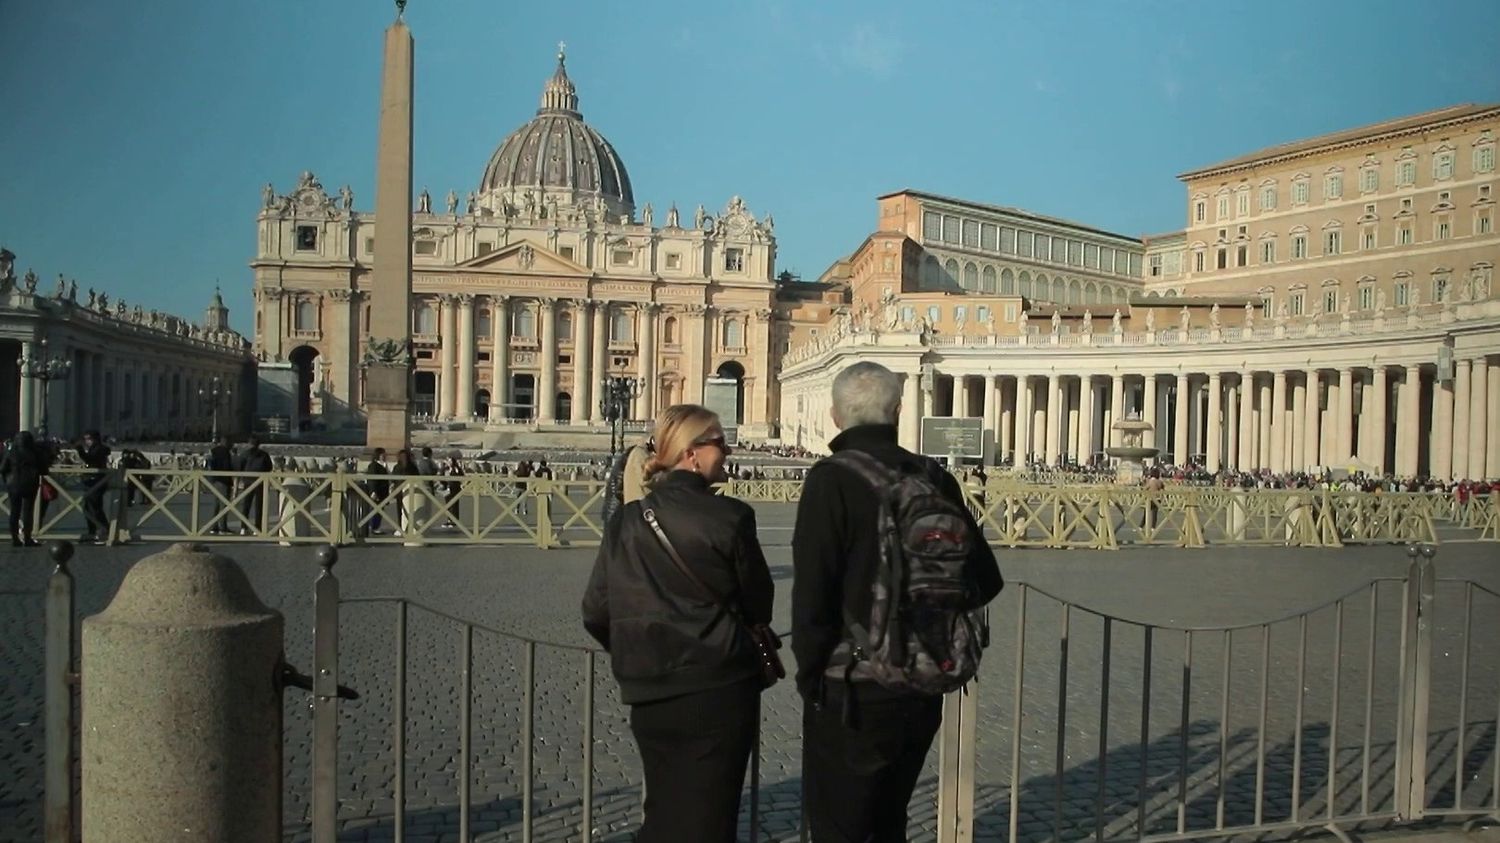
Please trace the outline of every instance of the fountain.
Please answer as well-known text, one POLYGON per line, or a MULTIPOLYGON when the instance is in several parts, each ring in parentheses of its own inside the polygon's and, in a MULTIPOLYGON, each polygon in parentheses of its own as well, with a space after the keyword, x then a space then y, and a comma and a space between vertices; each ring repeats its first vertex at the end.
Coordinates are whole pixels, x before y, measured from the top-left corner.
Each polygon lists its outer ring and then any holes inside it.
POLYGON ((1116 483, 1122 485, 1138 485, 1142 480, 1144 473, 1143 461, 1158 456, 1159 448, 1144 446, 1143 442, 1145 433, 1154 430, 1153 425, 1140 419, 1138 413, 1131 413, 1128 417, 1115 422, 1110 429, 1120 432, 1120 445, 1106 447, 1104 453, 1119 460, 1116 470, 1116 483))

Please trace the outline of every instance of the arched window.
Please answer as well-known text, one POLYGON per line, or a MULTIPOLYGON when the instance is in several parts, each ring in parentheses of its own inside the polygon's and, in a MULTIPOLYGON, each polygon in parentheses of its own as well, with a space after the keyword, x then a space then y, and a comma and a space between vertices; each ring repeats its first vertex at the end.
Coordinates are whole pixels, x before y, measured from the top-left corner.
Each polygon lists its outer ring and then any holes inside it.
POLYGON ((317 307, 314 301, 310 299, 302 299, 297 302, 294 316, 295 320, 295 331, 315 331, 317 327, 317 307))
POLYGON ((1099 287, 1091 281, 1086 284, 1084 291, 1084 302, 1092 304, 1101 302, 1099 287))
POLYGON ((556 327, 557 335, 557 339, 562 342, 571 342, 573 338, 573 315, 571 311, 563 311, 558 314, 556 327))
POLYGON ((664 322, 663 327, 663 343, 669 345, 675 345, 679 342, 678 337, 678 327, 677 318, 669 316, 664 322))
POLYGON ((1025 298, 1032 298, 1032 280, 1029 271, 1023 270, 1019 275, 1019 281, 1018 294, 1025 298))
POLYGON ((1080 304, 1082 301, 1079 281, 1076 278, 1069 281, 1067 289, 1067 303, 1072 304, 1080 304))
POLYGON ((492 312, 489 308, 482 308, 477 311, 476 318, 476 336, 482 338, 488 338, 492 336, 493 325, 492 312))
POLYGON ((994 267, 986 265, 982 271, 980 290, 983 292, 992 294, 996 292, 996 273, 994 267))
POLYGON ((1010 268, 1004 268, 1001 273, 1001 280, 1000 293, 1003 295, 1015 295, 1016 291, 1014 273, 1010 268))
POLYGON ((1042 273, 1038 273, 1033 282, 1032 288, 1033 298, 1040 300, 1050 300, 1051 293, 1047 276, 1042 273))
POLYGON ((1066 301, 1065 296, 1065 286, 1062 278, 1054 278, 1052 282, 1051 293, 1051 301, 1060 303, 1066 301))
POLYGON ((923 260, 922 279, 923 286, 934 287, 941 285, 941 270, 938 262, 935 257, 929 255, 923 260))
POLYGON ((965 289, 972 290, 977 290, 979 285, 978 276, 978 268, 976 264, 969 262, 965 264, 963 271, 963 280, 962 285, 965 289))
POLYGON ((956 260, 950 258, 944 264, 944 276, 943 281, 949 285, 957 284, 959 276, 959 266, 956 260))
POLYGON ((536 334, 536 317, 534 311, 525 306, 521 306, 513 313, 512 335, 523 338, 534 338, 536 334))
POLYGON ((633 335, 631 314, 621 309, 616 309, 611 313, 610 326, 610 342, 629 343, 633 335))
POLYGON ((727 348, 743 348, 744 330, 743 323, 740 318, 730 317, 723 323, 723 345, 727 348))

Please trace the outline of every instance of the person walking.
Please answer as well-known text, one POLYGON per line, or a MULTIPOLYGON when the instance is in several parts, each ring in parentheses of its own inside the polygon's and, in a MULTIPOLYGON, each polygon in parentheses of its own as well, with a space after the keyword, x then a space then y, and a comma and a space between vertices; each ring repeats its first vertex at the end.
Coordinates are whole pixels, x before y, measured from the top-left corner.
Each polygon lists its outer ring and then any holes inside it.
POLYGON ((757 537, 754 510, 742 501, 714 494, 711 484, 724 480, 724 461, 730 453, 718 415, 696 404, 667 407, 656 424, 657 453, 647 465, 647 476, 656 478, 651 494, 621 507, 608 522, 582 604, 583 626, 609 653, 623 702, 631 706, 630 724, 641 755, 646 784, 644 822, 636 838, 639 843, 733 843, 746 766, 758 730, 760 693, 766 685, 760 653, 750 630, 770 621, 775 590, 757 537))
MULTIPOLYGON (((421 492, 412 488, 418 481, 402 479, 396 481, 394 494, 400 521, 394 533, 398 537, 410 534, 417 520, 417 503, 421 492)), ((402 448, 398 453, 394 467, 390 471, 391 475, 403 478, 420 477, 422 473, 418 463, 409 449, 402 448)))
POLYGON ((89 430, 84 433, 81 442, 75 447, 81 463, 93 472, 84 476, 85 488, 82 501, 84 514, 89 526, 90 532, 82 538, 84 542, 102 543, 106 540, 109 530, 109 520, 104 510, 104 499, 108 491, 110 448, 102 440, 98 430, 89 430))
POLYGON ((4 455, 0 460, 0 476, 5 480, 9 509, 9 526, 13 547, 40 545, 33 537, 36 504, 42 483, 50 467, 49 452, 39 445, 31 431, 20 431, 6 447, 4 455))
POLYGON ((382 532, 384 503, 390 493, 390 480, 383 479, 390 473, 385 465, 386 450, 377 446, 373 451, 369 462, 363 472, 371 477, 365 484, 374 511, 368 522, 369 534, 378 535, 382 532))
MULTIPOLYGON (((260 477, 246 477, 240 479, 241 486, 250 489, 244 498, 242 523, 239 535, 246 536, 259 533, 264 529, 266 493, 266 480, 260 477)), ((251 473, 266 474, 272 471, 273 463, 269 454, 262 448, 258 437, 252 436, 247 441, 245 451, 239 455, 238 471, 251 473)))
POLYGON ((215 492, 209 530, 210 535, 233 532, 233 528, 226 517, 231 507, 226 502, 230 501, 233 488, 233 478, 230 474, 234 469, 233 455, 226 438, 221 436, 214 441, 206 460, 206 468, 211 489, 215 492))
POLYGON ((906 840, 908 803, 941 720, 942 693, 961 687, 976 670, 985 632, 979 610, 1000 592, 1003 583, 993 554, 967 505, 958 481, 934 461, 898 446, 896 423, 900 413, 902 378, 877 363, 857 363, 841 371, 832 384, 832 417, 841 433, 830 442, 831 456, 816 463, 806 476, 793 534, 792 649, 796 657, 798 690, 803 699, 803 786, 811 838, 818 843, 888 843, 906 840))
POLYGON ((445 523, 448 527, 456 528, 460 520, 460 498, 464 484, 461 479, 466 473, 460 461, 460 453, 456 450, 449 453, 448 459, 442 468, 442 474, 449 478, 444 483, 446 495, 445 505, 446 515, 445 523))

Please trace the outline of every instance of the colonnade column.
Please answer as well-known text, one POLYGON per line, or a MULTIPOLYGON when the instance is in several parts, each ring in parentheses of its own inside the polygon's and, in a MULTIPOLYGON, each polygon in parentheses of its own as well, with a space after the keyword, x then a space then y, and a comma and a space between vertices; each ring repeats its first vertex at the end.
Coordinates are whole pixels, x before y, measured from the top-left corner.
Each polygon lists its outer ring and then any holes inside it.
MULTIPOLYGON (((596 302, 593 315, 591 350, 593 361, 591 376, 592 380, 600 380, 608 375, 607 358, 607 331, 610 314, 608 302, 596 302)), ((589 407, 590 424, 599 425, 604 423, 603 410, 600 400, 592 400, 589 407)))
POLYGON ((1095 414, 1094 401, 1094 384, 1091 376, 1083 374, 1080 378, 1079 411, 1079 427, 1078 446, 1075 457, 1081 465, 1087 465, 1094 452, 1094 418, 1095 414))
POLYGON ((1238 399, 1239 387, 1237 383, 1229 383, 1226 389, 1226 395, 1224 399, 1223 421, 1226 428, 1225 447, 1223 453, 1223 462, 1225 466, 1236 470, 1240 468, 1238 461, 1239 447, 1239 426, 1238 421, 1239 403, 1238 399))
POLYGON ((1486 455, 1485 477, 1492 479, 1500 478, 1500 365, 1487 365, 1489 403, 1487 412, 1488 428, 1488 441, 1486 455))
MULTIPOLYGON (((1406 423, 1404 429, 1398 431, 1399 451, 1397 473, 1408 476, 1415 475, 1419 470, 1420 432, 1420 404, 1421 382, 1420 367, 1416 365, 1408 365, 1401 390, 1402 415, 1406 423)), ((1440 402, 1434 401, 1434 407, 1438 406, 1440 402)))
POLYGON ((573 323, 574 335, 573 339, 574 349, 573 361, 574 374, 573 397, 570 415, 570 423, 579 425, 587 423, 591 414, 591 407, 598 403, 594 393, 593 351, 591 342, 593 333, 594 301, 589 298, 575 302, 573 323))
POLYGON ((439 368, 436 386, 438 394, 437 417, 446 419, 454 416, 456 391, 455 386, 455 366, 457 331, 456 318, 456 297, 451 295, 443 295, 439 297, 440 303, 440 335, 439 368))
POLYGON ((1270 412, 1271 417, 1270 432, 1270 467, 1273 472, 1281 473, 1286 471, 1288 462, 1285 451, 1286 411, 1286 371, 1277 369, 1273 374, 1272 398, 1270 412))
POLYGON ((1452 475, 1454 479, 1464 479, 1468 474, 1468 454, 1470 446, 1470 411, 1472 376, 1472 367, 1469 359, 1455 359, 1453 383, 1454 387, 1454 400, 1452 412, 1452 475))
POLYGON ((1045 457, 1047 465, 1052 466, 1058 465, 1060 452, 1059 431, 1059 412, 1061 401, 1061 378, 1054 373, 1047 376, 1048 395, 1045 416, 1045 457))
POLYGON ((1120 432, 1113 427, 1124 418, 1124 382, 1122 374, 1117 373, 1112 376, 1111 383, 1110 424, 1109 441, 1111 445, 1117 447, 1121 445, 1120 432))
POLYGON ((1352 409, 1353 403, 1353 373, 1351 368, 1346 367, 1339 370, 1339 395, 1337 421, 1338 427, 1335 439, 1336 447, 1333 458, 1345 464, 1353 455, 1352 439, 1353 417, 1352 409))
POLYGON ((557 389, 556 374, 556 306, 557 300, 553 298, 541 298, 539 302, 541 314, 541 331, 538 358, 540 370, 539 384, 535 399, 536 419, 539 424, 549 424, 555 421, 555 410, 557 389))
POLYGON ((1159 447, 1162 440, 1160 433, 1156 428, 1157 418, 1157 375, 1153 373, 1145 374, 1143 420, 1153 427, 1145 444, 1148 447, 1159 447))
POLYGON ((1478 480, 1486 478, 1487 449, 1496 447, 1498 443, 1489 441, 1489 399, 1488 392, 1489 368, 1485 357, 1481 356, 1474 359, 1472 369, 1471 401, 1469 414, 1470 444, 1468 455, 1468 474, 1471 479, 1478 480))
POLYGON ((1257 452, 1254 466, 1258 469, 1269 469, 1271 465, 1271 432, 1272 416, 1271 409, 1273 401, 1273 382, 1264 382, 1259 383, 1257 438, 1257 452))
POLYGON ((1306 373, 1306 417, 1304 421, 1303 446, 1301 461, 1303 470, 1309 469, 1320 463, 1321 419, 1321 394, 1320 371, 1310 368, 1306 373))
POLYGON ((474 412, 475 374, 475 347, 474 296, 469 294, 461 294, 456 297, 458 312, 458 371, 455 413, 459 418, 466 420, 472 417, 474 412))
POLYGON ((1221 373, 1212 370, 1208 376, 1207 441, 1205 451, 1207 472, 1218 472, 1221 468, 1221 440, 1222 436, 1221 421, 1221 373))
POLYGON ((1387 373, 1383 365, 1377 364, 1372 367, 1372 382, 1373 400, 1369 425, 1369 438, 1373 461, 1367 459, 1381 475, 1387 471, 1387 416, 1388 384, 1387 373))
MULTIPOLYGON (((1454 475, 1453 467, 1454 455, 1452 448, 1454 402, 1454 383, 1434 379, 1431 410, 1429 473, 1436 478, 1445 480, 1452 479, 1454 475)), ((1404 470, 1401 451, 1406 447, 1399 417, 1398 420, 1397 457, 1396 473, 1412 473, 1404 470)), ((1401 405, 1398 409, 1404 412, 1405 396, 1404 390, 1401 394, 1401 405)))
POLYGON ((951 397, 951 407, 950 414, 955 417, 968 417, 969 398, 967 376, 962 374, 955 374, 952 378, 953 387, 951 397))
POLYGON ((1286 452, 1285 463, 1288 471, 1299 471, 1303 469, 1302 457, 1305 446, 1305 429, 1307 393, 1305 382, 1299 379, 1288 383, 1291 399, 1288 421, 1288 434, 1286 438, 1286 452))
POLYGON ((707 331, 708 319, 704 305, 688 305, 683 332, 683 352, 686 359, 685 384, 682 398, 682 402, 702 403, 705 374, 705 361, 709 339, 707 331))
POLYGON ((995 376, 987 374, 981 380, 983 407, 982 449, 983 453, 982 464, 988 466, 996 465, 996 453, 998 449, 999 411, 999 392, 998 382, 995 376))
MULTIPOLYGON (((19 401, 18 430, 25 430, 34 431, 37 423, 36 412, 37 405, 34 379, 23 377, 18 377, 19 385, 19 401)), ((31 358, 34 351, 34 346, 32 342, 24 340, 21 343, 21 358, 31 358)))
MULTIPOLYGON (((649 302, 641 305, 641 346, 639 352, 641 364, 641 378, 643 382, 641 396, 638 402, 639 414, 643 419, 652 420, 656 418, 657 373, 656 323, 658 310, 658 305, 649 302)), ((749 408, 755 404, 750 399, 750 391, 746 389, 746 402, 749 408)), ((745 419, 747 423, 751 421, 751 415, 746 410, 745 419)))
POLYGON ((1255 469, 1254 460, 1256 435, 1254 424, 1254 395, 1255 391, 1254 374, 1248 371, 1241 374, 1238 413, 1239 440, 1237 456, 1239 470, 1248 471, 1255 469))
POLYGON ((900 445, 912 451, 918 450, 919 426, 919 414, 921 395, 919 373, 908 373, 903 376, 902 397, 898 426, 900 445))
POLYGON ((1032 449, 1033 429, 1033 401, 1032 388, 1029 375, 1018 375, 1016 381, 1015 445, 1014 465, 1018 467, 1024 466, 1029 460, 1032 449))
POLYGON ((1174 463, 1179 466, 1185 466, 1187 462, 1189 419, 1189 377, 1187 373, 1179 372, 1176 377, 1176 389, 1174 413, 1174 463))
POLYGON ((507 417, 505 405, 508 401, 509 385, 509 371, 508 362, 510 320, 508 310, 509 296, 492 296, 491 301, 491 379, 489 417, 490 421, 498 421, 507 417))

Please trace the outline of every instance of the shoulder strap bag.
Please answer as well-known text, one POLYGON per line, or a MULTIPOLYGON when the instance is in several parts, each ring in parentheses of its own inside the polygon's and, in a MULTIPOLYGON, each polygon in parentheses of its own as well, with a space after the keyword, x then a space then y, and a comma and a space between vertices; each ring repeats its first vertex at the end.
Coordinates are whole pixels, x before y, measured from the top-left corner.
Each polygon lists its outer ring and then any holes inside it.
POLYGON ((696 574, 680 555, 662 528, 652 508, 642 508, 643 517, 674 564, 707 599, 718 606, 721 611, 735 619, 747 632, 756 649, 763 687, 769 688, 785 676, 786 672, 778 652, 782 645, 779 637, 768 624, 749 624, 740 612, 731 606, 696 574))

